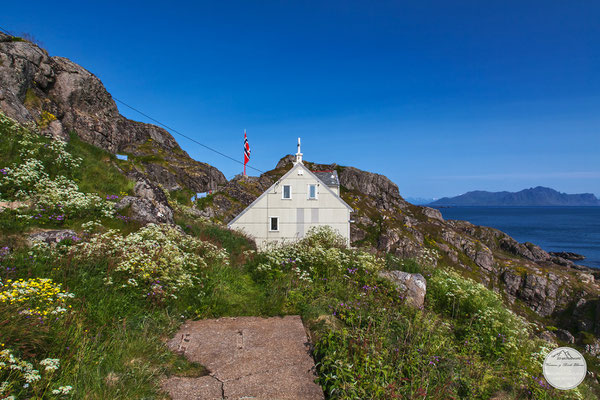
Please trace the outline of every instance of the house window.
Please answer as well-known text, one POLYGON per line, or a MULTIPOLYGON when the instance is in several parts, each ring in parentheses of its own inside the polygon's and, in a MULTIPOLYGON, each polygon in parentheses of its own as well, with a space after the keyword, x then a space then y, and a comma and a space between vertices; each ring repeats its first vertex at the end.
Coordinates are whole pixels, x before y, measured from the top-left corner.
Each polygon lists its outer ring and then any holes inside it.
POLYGON ((282 197, 284 199, 291 199, 291 186, 289 185, 285 185, 283 186, 282 197))
POLYGON ((311 199, 317 199, 317 185, 315 184, 309 184, 308 187, 308 198, 311 199))
POLYGON ((270 217, 270 221, 269 228, 270 231, 278 231, 279 229, 278 217, 270 217))

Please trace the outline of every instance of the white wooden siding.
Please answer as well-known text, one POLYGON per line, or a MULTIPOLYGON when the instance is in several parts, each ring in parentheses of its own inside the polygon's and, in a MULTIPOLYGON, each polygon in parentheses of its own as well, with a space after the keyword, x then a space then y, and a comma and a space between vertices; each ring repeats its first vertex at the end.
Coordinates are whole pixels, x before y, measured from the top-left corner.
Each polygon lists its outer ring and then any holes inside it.
POLYGON ((350 234, 350 208, 338 195, 328 188, 311 173, 306 173, 306 167, 301 164, 298 164, 280 180, 235 219, 229 224, 230 228, 240 230, 253 237, 260 248, 269 242, 293 241, 301 238, 314 226, 328 225, 337 231, 349 244, 350 234), (275 232, 269 230, 270 224, 270 217, 279 217, 279 230, 275 232), (308 199, 309 184, 317 184, 317 199, 308 199), (282 199, 283 185, 291 185, 291 199, 282 199), (297 173, 300 168, 304 170, 302 174, 297 173))

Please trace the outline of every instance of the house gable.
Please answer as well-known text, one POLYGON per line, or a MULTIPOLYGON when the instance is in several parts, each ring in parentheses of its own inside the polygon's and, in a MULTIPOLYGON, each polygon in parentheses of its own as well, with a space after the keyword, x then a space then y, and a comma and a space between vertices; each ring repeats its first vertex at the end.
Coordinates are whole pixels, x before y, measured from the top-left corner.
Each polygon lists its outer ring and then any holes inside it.
POLYGON ((291 169, 280 178, 256 199, 231 221, 227 224, 229 228, 238 221, 243 216, 266 196, 276 188, 281 185, 291 176, 293 172, 302 167, 304 173, 305 173, 314 179, 315 183, 319 183, 321 188, 322 188, 329 193, 348 209, 349 212, 354 211, 343 199, 322 181, 302 163, 296 163, 291 169))

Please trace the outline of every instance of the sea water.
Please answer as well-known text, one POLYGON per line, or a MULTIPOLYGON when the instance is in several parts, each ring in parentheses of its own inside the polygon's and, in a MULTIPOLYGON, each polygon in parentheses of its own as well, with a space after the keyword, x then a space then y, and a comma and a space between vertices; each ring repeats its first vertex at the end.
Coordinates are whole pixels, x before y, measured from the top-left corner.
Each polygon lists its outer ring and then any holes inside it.
POLYGON ((600 207, 449 207, 447 208, 438 208, 445 219, 455 219, 468 221, 476 225, 489 226, 500 230, 508 234, 520 242, 532 242, 547 251, 565 251, 577 253, 587 257, 582 261, 575 261, 575 263, 595 268, 600 268, 600 207))

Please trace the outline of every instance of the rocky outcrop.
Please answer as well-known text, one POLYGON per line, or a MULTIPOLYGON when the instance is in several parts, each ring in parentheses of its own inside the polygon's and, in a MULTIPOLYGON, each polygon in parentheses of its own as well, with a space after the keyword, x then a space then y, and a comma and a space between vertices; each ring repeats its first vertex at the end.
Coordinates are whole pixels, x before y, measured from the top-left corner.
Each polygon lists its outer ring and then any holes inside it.
POLYGON ((51 245, 55 245, 66 239, 78 240, 77 235, 73 230, 67 229, 63 229, 59 230, 45 230, 36 232, 29 235, 29 242, 43 242, 51 245))
POLYGON ((138 168, 153 180, 171 189, 185 187, 201 192, 227 182, 223 174, 214 167, 194 161, 179 146, 173 137, 165 130, 156 126, 130 120, 120 115, 116 103, 96 76, 82 67, 63 57, 50 57, 46 51, 27 41, 16 41, 10 36, 0 33, 0 108, 5 114, 23 124, 36 125, 43 134, 65 140, 69 140, 69 132, 74 132, 84 141, 113 153, 124 151, 147 156, 151 153, 161 153, 160 163, 152 162, 138 162, 138 168), (152 146, 141 146, 151 141, 152 146))
POLYGON ((129 206, 131 210, 131 218, 143 224, 154 223, 161 223, 174 224, 173 215, 173 211, 169 205, 167 197, 162 190, 147 179, 142 177, 138 177, 140 180, 135 184, 134 189, 135 196, 125 196, 114 206, 118 210, 122 210, 129 206))
POLYGON ((557 329, 555 333, 556 337, 560 340, 567 343, 568 344, 573 344, 575 343, 575 339, 573 335, 568 331, 563 329, 557 329))
POLYGON ((259 177, 255 177, 238 175, 226 184, 219 186, 215 192, 209 196, 201 210, 207 216, 213 217, 223 222, 228 222, 240 213, 275 182, 274 178, 268 174, 264 174, 259 177))
POLYGON ((436 209, 428 207, 422 207, 422 213, 426 216, 433 219, 437 220, 441 222, 445 222, 440 211, 436 209))
POLYGON ((495 263, 493 254, 489 248, 482 243, 474 240, 453 230, 443 229, 441 233, 441 237, 444 241, 460 251, 461 251, 478 266, 488 273, 492 273, 495 272, 495 263))
POLYGON ((597 339, 592 342, 593 343, 585 344, 584 348, 587 353, 594 357, 599 357, 600 355, 600 340, 597 339))
POLYGON ((535 273, 526 273, 522 274, 516 273, 514 270, 506 269, 502 275, 502 279, 505 285, 505 291, 509 299, 512 301, 517 298, 526 303, 530 308, 541 316, 549 316, 553 314, 559 301, 559 296, 563 280, 557 275, 552 273, 548 273, 544 275, 535 273))
POLYGON ((349 191, 355 191, 375 199, 379 208, 386 210, 391 210, 395 207, 405 208, 408 204, 400 195, 397 185, 383 175, 363 171, 353 167, 342 167, 338 169, 340 185, 349 191))
POLYGON ((392 282, 397 287, 404 297, 406 302, 416 307, 423 307, 426 293, 426 279, 420 274, 413 274, 401 271, 396 270, 392 271, 380 271, 379 276, 392 282))
POLYGON ((559 257, 563 259, 575 261, 580 261, 585 259, 585 256, 576 253, 570 252, 549 252, 549 255, 553 257, 559 257))

